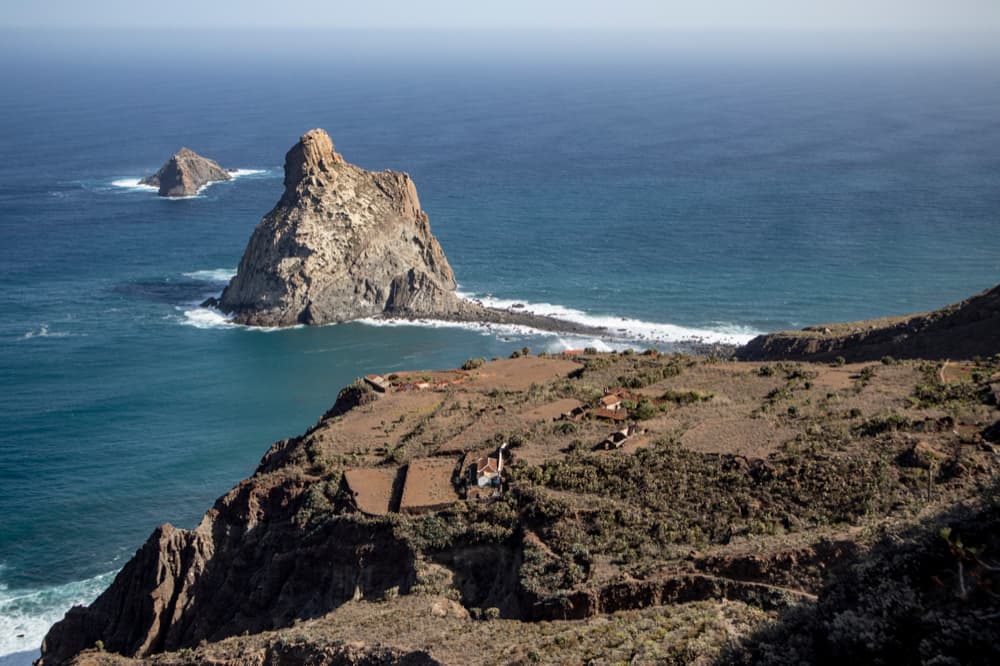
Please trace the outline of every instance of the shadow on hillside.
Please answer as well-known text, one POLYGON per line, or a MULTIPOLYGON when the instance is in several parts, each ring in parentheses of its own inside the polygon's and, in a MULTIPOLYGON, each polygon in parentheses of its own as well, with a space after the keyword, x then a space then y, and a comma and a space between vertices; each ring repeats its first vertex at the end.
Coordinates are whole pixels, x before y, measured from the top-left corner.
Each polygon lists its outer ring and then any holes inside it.
POLYGON ((852 663, 917 664, 1000 664, 1000 477, 995 477, 991 487, 983 489, 982 505, 975 507, 959 505, 906 529, 886 533, 873 548, 834 570, 815 604, 795 607, 783 613, 776 621, 723 652, 717 664, 835 664, 852 663))

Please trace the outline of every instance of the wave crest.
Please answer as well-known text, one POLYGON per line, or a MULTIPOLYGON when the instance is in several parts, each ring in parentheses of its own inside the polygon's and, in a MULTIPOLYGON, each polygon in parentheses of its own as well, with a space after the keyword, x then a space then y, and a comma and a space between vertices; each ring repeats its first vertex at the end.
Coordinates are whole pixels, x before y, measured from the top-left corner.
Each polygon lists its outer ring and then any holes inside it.
POLYGON ((210 282, 228 283, 237 273, 236 269, 222 268, 199 270, 183 273, 184 277, 210 282))
POLYGON ((497 298, 490 295, 481 295, 459 292, 459 296, 486 306, 501 309, 513 309, 593 327, 602 327, 606 329, 611 340, 632 340, 647 343, 713 343, 743 345, 760 333, 748 327, 725 323, 720 323, 714 328, 702 328, 686 327, 668 323, 652 322, 612 315, 594 315, 558 304, 534 303, 497 298))
POLYGON ((68 609, 75 605, 85 605, 91 603, 110 583, 117 572, 107 572, 91 578, 39 589, 9 589, 6 585, 0 584, 0 657, 7 655, 32 651, 37 652, 46 633, 53 624, 61 619, 68 609))

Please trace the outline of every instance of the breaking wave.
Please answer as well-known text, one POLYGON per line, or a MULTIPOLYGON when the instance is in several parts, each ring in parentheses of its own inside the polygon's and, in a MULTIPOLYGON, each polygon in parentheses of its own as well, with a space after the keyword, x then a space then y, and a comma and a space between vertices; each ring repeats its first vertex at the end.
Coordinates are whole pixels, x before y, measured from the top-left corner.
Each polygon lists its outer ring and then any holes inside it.
POLYGON ((36 658, 43 638, 50 627, 61 618, 71 606, 91 603, 111 582, 116 572, 108 572, 88 579, 45 588, 33 589, 8 588, 6 584, 0 583, 0 663, 30 663, 32 658, 36 658), (7 655, 23 656, 24 660, 2 659, 7 655))
POLYGON ((157 192, 158 188, 154 186, 141 184, 140 183, 141 178, 121 178, 110 181, 112 186, 131 190, 153 192, 157 192))
POLYGON ((628 340, 650 343, 701 343, 744 344, 760 333, 752 328, 721 322, 712 328, 701 328, 685 327, 667 323, 651 322, 621 316, 605 315, 592 315, 582 311, 556 304, 527 302, 459 292, 462 297, 489 307, 533 313, 587 326, 604 328, 608 331, 607 338, 617 341, 628 340))
MULTIPOLYGON (((418 326, 432 328, 458 328, 500 337, 552 337, 556 339, 548 344, 551 352, 590 347, 605 351, 622 350, 633 344, 715 343, 739 345, 745 344, 761 332, 748 327, 725 323, 703 328, 685 327, 667 323, 650 322, 632 318, 608 315, 592 315, 583 311, 556 304, 527 302, 459 292, 460 297, 489 307, 539 315, 586 326, 605 329, 608 333, 599 336, 575 335, 542 330, 523 325, 480 322, 456 322, 427 318, 414 320, 368 318, 357 320, 366 325, 377 327, 418 326)), ((183 311, 182 324, 202 329, 243 328, 260 331, 278 331, 303 326, 281 327, 252 327, 234 323, 229 316, 213 308, 191 304, 178 309, 183 311)), ((208 283, 227 284, 236 274, 236 269, 216 268, 186 272, 183 276, 208 283)))
POLYGON ((20 339, 27 340, 34 338, 61 338, 73 336, 73 333, 65 332, 55 332, 51 331, 47 323, 41 323, 38 329, 31 330, 23 334, 20 339))
MULTIPOLYGON (((140 183, 141 178, 131 177, 119 177, 110 181, 110 185, 115 188, 139 192, 158 192, 158 187, 146 185, 140 183)), ((278 169, 235 169, 229 172, 233 180, 244 178, 264 178, 276 176, 278 169)), ((170 200, 180 200, 196 198, 209 186, 228 181, 213 181, 202 186, 195 195, 182 197, 171 197, 170 200)))
POLYGON ((210 282, 228 283, 237 273, 236 269, 222 268, 200 270, 182 273, 185 277, 210 282))

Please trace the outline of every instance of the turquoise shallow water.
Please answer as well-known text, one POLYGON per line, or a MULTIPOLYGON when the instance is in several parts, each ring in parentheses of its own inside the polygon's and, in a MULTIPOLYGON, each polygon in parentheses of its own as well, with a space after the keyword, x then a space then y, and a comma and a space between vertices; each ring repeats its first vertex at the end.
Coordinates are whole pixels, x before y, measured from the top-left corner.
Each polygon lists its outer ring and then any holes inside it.
POLYGON ((438 58, 394 60, 336 58, 308 67, 233 53, 220 55, 216 65, 153 71, 138 59, 46 57, 29 49, 0 63, 0 352, 0 655, 31 650, 70 603, 92 599, 158 523, 191 526, 218 495, 249 474, 271 441, 303 431, 331 404, 339 388, 366 371, 457 366, 467 357, 503 355, 526 344, 537 350, 587 343, 550 336, 428 327, 377 327, 360 323, 271 333, 227 327, 195 304, 218 291, 236 265, 253 226, 280 196, 282 154, 305 129, 324 126, 347 159, 370 169, 395 168, 412 174, 432 223, 466 293, 525 303, 622 328, 620 345, 646 344, 636 336, 730 335, 933 308, 1000 282, 1000 68, 981 62, 757 61, 639 56, 532 63, 438 58), (182 144, 248 173, 186 201, 164 201, 126 183, 152 171, 182 144))

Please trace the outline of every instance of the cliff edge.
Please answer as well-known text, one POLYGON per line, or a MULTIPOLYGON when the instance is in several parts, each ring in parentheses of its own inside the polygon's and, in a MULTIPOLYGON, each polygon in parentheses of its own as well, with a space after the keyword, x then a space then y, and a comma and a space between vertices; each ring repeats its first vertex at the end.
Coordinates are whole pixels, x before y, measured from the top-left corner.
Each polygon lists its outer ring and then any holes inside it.
POLYGON ((935 359, 968 359, 978 356, 985 357, 1000 353, 1000 284, 974 296, 932 312, 863 321, 812 326, 799 331, 786 331, 758 336, 736 352, 739 359, 750 361, 785 360, 830 361, 842 356, 848 362, 872 361, 885 357, 935 359))
POLYGON ((183 197, 196 195, 200 189, 211 182, 226 181, 232 178, 229 172, 220 166, 217 162, 201 156, 187 148, 182 147, 153 175, 141 180, 140 184, 159 187, 159 197, 183 197))

